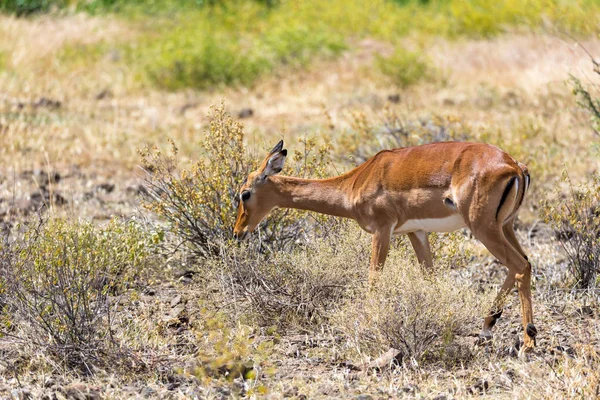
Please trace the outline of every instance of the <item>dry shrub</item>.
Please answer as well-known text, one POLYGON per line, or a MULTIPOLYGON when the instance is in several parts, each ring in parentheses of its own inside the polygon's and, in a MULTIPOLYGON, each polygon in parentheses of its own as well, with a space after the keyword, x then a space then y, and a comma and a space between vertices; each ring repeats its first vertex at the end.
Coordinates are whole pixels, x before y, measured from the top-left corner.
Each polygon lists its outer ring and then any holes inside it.
POLYGON ((569 269, 575 281, 575 286, 582 288, 597 287, 599 282, 600 264, 600 176, 596 175, 588 181, 575 186, 565 170, 562 180, 568 185, 568 192, 564 195, 558 195, 559 200, 546 200, 541 212, 543 218, 555 229, 555 234, 565 253, 569 264, 569 269))
POLYGON ((399 350, 402 361, 408 365, 434 361, 457 362, 463 361, 462 357, 470 355, 470 351, 456 341, 457 335, 463 335, 472 331, 475 323, 480 323, 485 311, 485 305, 492 302, 477 296, 475 289, 468 287, 452 278, 448 268, 439 268, 435 271, 426 272, 415 263, 409 263, 401 252, 395 251, 396 256, 389 261, 374 287, 348 300, 341 311, 334 317, 334 323, 344 334, 351 352, 363 359, 379 356, 390 348, 399 350))
POLYGON ((4 242, 0 254, 1 285, 9 295, 4 298, 5 304, 0 335, 9 337, 44 351, 58 366, 76 370, 86 374, 93 373, 95 367, 106 365, 107 359, 125 361, 124 354, 112 340, 111 319, 111 297, 122 293, 125 288, 136 280, 142 268, 146 266, 153 243, 152 235, 143 232, 137 224, 113 221, 103 228, 94 227, 91 223, 56 220, 24 227, 24 233, 4 242))
POLYGON ((226 315, 203 309, 199 324, 194 329, 198 349, 194 360, 188 362, 183 372, 194 376, 202 381, 206 386, 215 385, 227 385, 236 397, 243 397, 266 393, 266 388, 263 383, 264 377, 271 374, 273 368, 268 358, 272 354, 273 342, 259 339, 255 328, 236 323, 232 326, 226 315), (244 380, 245 385, 235 385, 236 381, 244 380))
POLYGON ((369 240, 357 230, 340 229, 339 234, 333 234, 327 239, 290 252, 281 251, 267 256, 247 247, 227 250, 223 257, 207 260, 203 267, 202 275, 205 280, 207 292, 212 292, 213 300, 217 305, 237 318, 243 317, 261 326, 274 326, 283 331, 295 329, 308 330, 326 321, 334 310, 347 298, 352 297, 358 289, 365 283, 368 269, 369 253, 369 240))
MULTIPOLYGON (((584 86, 581 81, 573 76, 571 76, 571 84, 573 88, 573 93, 577 100, 578 105, 587 111, 590 115, 590 125, 596 135, 600 137, 600 99, 593 96, 589 89, 584 86)), ((593 68, 594 73, 600 75, 600 64, 592 58, 593 68)))
POLYGON ((390 108, 386 108, 381 115, 376 118, 370 118, 359 112, 354 114, 351 129, 343 134, 339 141, 344 154, 351 154, 352 159, 358 163, 362 163, 380 150, 414 146, 435 142, 452 141, 466 141, 471 139, 471 128, 460 119, 450 116, 441 117, 437 116, 415 120, 409 120, 398 114, 390 108))
MULTIPOLYGON (((149 194, 144 203, 145 207, 166 221, 172 231, 197 256, 205 257, 218 254, 224 243, 231 238, 239 200, 239 189, 250 171, 255 170, 268 149, 264 149, 259 155, 250 155, 244 143, 243 126, 225 111, 225 105, 211 107, 210 124, 200 145, 200 159, 189 168, 177 171, 177 148, 173 142, 171 154, 165 155, 157 148, 146 147, 141 153, 143 165, 148 173, 146 187, 149 194)), ((325 217, 306 218, 306 213, 298 210, 276 209, 257 228, 258 232, 251 240, 258 241, 260 251, 286 249, 309 240, 325 217)), ((325 177, 329 150, 327 144, 318 148, 314 139, 299 139, 304 147, 303 151, 294 150, 291 167, 286 168, 283 173, 304 177, 325 177)))

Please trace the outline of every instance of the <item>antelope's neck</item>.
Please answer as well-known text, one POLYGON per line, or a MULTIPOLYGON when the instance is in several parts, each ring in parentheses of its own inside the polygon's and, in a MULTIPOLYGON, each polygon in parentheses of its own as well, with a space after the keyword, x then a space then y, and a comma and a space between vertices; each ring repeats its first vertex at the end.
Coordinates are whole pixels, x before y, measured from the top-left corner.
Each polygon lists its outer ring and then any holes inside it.
POLYGON ((305 179, 286 176, 280 176, 276 175, 269 178, 276 188, 276 205, 281 207, 308 210, 330 215, 342 217, 352 218, 350 202, 349 198, 344 187, 344 182, 340 177, 320 180, 305 179))

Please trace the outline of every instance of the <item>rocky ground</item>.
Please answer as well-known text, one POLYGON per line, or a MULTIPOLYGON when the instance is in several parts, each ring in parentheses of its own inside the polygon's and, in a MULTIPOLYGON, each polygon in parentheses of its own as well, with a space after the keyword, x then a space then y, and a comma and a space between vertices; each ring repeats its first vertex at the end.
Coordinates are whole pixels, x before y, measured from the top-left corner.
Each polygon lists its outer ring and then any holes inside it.
MULTIPOLYGON (((376 122, 391 110, 411 121, 441 116, 463 120, 474 140, 496 143, 530 166, 534 184, 517 223, 518 235, 534 264, 533 297, 538 338, 535 352, 519 358, 520 308, 515 292, 496 327, 494 341, 484 346, 475 346, 481 319, 473 318, 467 332, 457 337, 444 362, 405 361, 400 367, 365 368, 375 357, 358 355, 338 328, 327 325, 274 334, 266 328, 249 327, 250 344, 236 344, 250 353, 250 363, 232 364, 222 360, 198 374, 204 352, 224 352, 210 333, 225 335, 225 328, 207 328, 204 281, 197 267, 166 257, 132 295, 117 300, 115 320, 128 337, 139 337, 139 343, 131 345, 139 359, 125 375, 106 365, 93 376, 69 373, 53 365, 42 350, 33 351, 11 336, 0 338, 0 397, 60 399, 137 398, 350 398, 363 399, 412 398, 445 399, 483 396, 501 398, 591 398, 600 394, 600 298, 598 290, 574 290, 568 284, 568 265, 554 232, 540 217, 541 202, 552 197, 565 163, 576 182, 599 170, 587 115, 578 107, 567 82, 569 73, 580 74, 591 82, 589 58, 576 44, 553 36, 508 34, 492 40, 437 41, 429 47, 428 55, 446 77, 440 81, 422 83, 407 89, 395 88, 370 68, 376 55, 388 51, 388 45, 372 40, 359 41, 338 60, 321 60, 305 70, 296 70, 263 79, 251 88, 228 88, 205 92, 164 92, 132 86, 110 59, 100 61, 95 70, 52 64, 52 53, 63 43, 77 43, 81 35, 91 42, 129 33, 120 21, 112 21, 109 29, 94 31, 100 20, 77 17, 69 21, 32 21, 1 17, 1 22, 18 29, 22 35, 0 41, 19 40, 21 75, 0 73, 0 217, 4 231, 11 231, 19 221, 40 215, 67 216, 104 223, 113 218, 157 219, 141 207, 145 178, 136 149, 148 144, 164 147, 169 136, 181 147, 180 161, 186 166, 194 157, 206 126, 208 107, 225 99, 227 109, 244 123, 247 141, 260 150, 283 137, 293 149, 299 137, 315 135, 332 143, 333 172, 340 173, 351 167, 341 138, 351 130, 357 114, 376 122), (254 379, 226 378, 252 369, 254 379), (48 49, 40 39, 45 35, 59 36, 48 49)), ((473 254, 465 266, 450 272, 458 284, 482 293, 493 293, 503 280, 505 269, 472 239, 466 239, 473 254)), ((230 329, 232 337, 245 328, 241 322, 230 329)), ((597 40, 589 39, 583 45, 596 50, 597 40)))

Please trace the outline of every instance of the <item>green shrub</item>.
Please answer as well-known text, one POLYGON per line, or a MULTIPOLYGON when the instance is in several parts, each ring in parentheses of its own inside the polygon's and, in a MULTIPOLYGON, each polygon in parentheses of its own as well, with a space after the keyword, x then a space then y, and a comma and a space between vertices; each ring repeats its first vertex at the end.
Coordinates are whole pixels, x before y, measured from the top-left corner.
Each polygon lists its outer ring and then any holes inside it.
POLYGON ((377 56, 377 66, 382 73, 388 77, 395 84, 402 88, 405 88, 420 82, 433 79, 435 74, 435 70, 420 52, 412 52, 402 48, 397 48, 395 52, 388 57, 377 56))
POLYGON ((250 85, 263 76, 284 65, 305 66, 315 56, 337 55, 346 48, 344 38, 329 27, 309 21, 298 21, 290 13, 265 12, 265 7, 253 2, 247 3, 230 3, 225 7, 207 8, 191 13, 194 17, 184 16, 173 26, 164 23, 159 35, 152 34, 133 47, 134 59, 148 60, 144 63, 144 72, 153 84, 159 87, 174 90, 188 87, 202 89, 223 85, 250 85))
MULTIPOLYGON (((147 147, 140 152, 144 167, 148 172, 146 186, 150 195, 144 201, 144 206, 166 222, 171 230, 195 255, 203 257, 217 254, 224 248, 221 244, 231 239, 239 200, 239 189, 249 172, 257 168, 268 149, 256 156, 249 155, 245 145, 243 127, 225 111, 225 106, 211 107, 210 124, 200 144, 200 158, 188 169, 177 170, 177 147, 172 143, 171 155, 165 155, 156 147, 147 147)), ((305 242, 314 235, 315 225, 325 220, 325 216, 308 219, 303 211, 287 209, 276 209, 261 223, 252 239, 261 251, 283 249, 305 242)), ((294 150, 291 166, 286 168, 283 173, 306 177, 325 177, 329 150, 327 145, 317 148, 314 139, 299 139, 300 143, 304 146, 303 151, 294 150)))
POLYGON ((10 241, 5 241, 0 254, 0 267, 2 271, 3 286, 10 296, 5 299, 7 304, 5 311, 10 314, 12 322, 21 332, 18 336, 32 346, 44 349, 59 365, 78 370, 84 373, 92 373, 95 367, 101 365, 109 355, 106 351, 109 346, 116 346, 116 354, 123 355, 113 341, 111 327, 111 296, 122 293, 128 286, 132 285, 148 261, 155 237, 144 232, 133 222, 125 223, 113 221, 103 228, 98 228, 87 222, 75 222, 53 219, 37 226, 26 226, 23 234, 10 241))
POLYGON ((13 13, 19 16, 27 15, 38 12, 44 12, 50 10, 52 6, 57 8, 62 7, 66 4, 66 1, 60 0, 3 0, 0 4, 0 11, 9 12, 13 13))
POLYGON ((261 382, 265 375, 272 375, 273 367, 268 359, 272 352, 273 342, 268 340, 259 340, 256 329, 237 323, 233 327, 224 314, 213 312, 203 309, 199 324, 192 329, 196 336, 197 354, 195 360, 189 362, 183 372, 192 375, 201 380, 204 385, 208 386, 217 382, 228 385, 236 397, 250 397, 254 395, 266 393, 266 388, 261 382), (237 380, 243 380, 246 384, 242 386, 233 384, 237 380))
POLYGON ((187 38, 187 32, 178 33, 163 38, 152 45, 151 52, 156 52, 156 57, 152 57, 152 61, 147 67, 148 76, 157 86, 173 90, 189 87, 202 89, 219 85, 231 85, 235 84, 248 85, 253 82, 260 76, 273 68, 272 62, 259 51, 252 52, 247 49, 243 49, 239 42, 232 38, 220 38, 212 35, 208 35, 194 39, 187 38))

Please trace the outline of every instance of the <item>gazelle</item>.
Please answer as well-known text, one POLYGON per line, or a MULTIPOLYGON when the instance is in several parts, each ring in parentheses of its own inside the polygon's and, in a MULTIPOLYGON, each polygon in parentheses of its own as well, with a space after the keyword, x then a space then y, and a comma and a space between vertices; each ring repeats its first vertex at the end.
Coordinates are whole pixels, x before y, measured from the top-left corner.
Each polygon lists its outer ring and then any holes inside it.
POLYGON ((458 142, 435 143, 414 147, 381 151, 361 165, 338 177, 316 180, 276 175, 282 170, 287 154, 281 140, 267 156, 256 171, 250 173, 240 192, 240 201, 234 233, 239 240, 245 238, 274 207, 303 209, 356 220, 363 229, 372 234, 372 252, 370 264, 371 281, 385 263, 392 234, 407 234, 419 261, 428 268, 432 268, 432 257, 427 232, 447 232, 466 227, 481 241, 492 254, 508 267, 508 275, 494 302, 493 309, 484 321, 480 339, 491 339, 491 330, 502 313, 505 298, 516 282, 520 299, 524 332, 524 351, 534 348, 537 331, 534 325, 530 290, 531 264, 516 238, 513 227, 516 216, 530 182, 527 167, 496 147, 487 144, 458 142))

